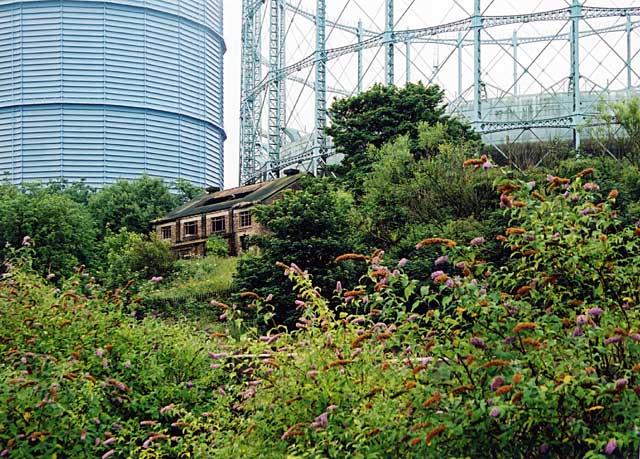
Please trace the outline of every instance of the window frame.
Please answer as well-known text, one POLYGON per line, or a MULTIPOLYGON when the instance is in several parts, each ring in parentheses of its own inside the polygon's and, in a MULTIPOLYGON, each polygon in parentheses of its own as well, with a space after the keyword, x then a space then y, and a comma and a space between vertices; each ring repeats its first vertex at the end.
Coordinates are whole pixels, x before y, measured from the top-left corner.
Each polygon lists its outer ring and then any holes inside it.
POLYGON ((252 226, 252 218, 251 211, 242 211, 240 212, 239 213, 239 228, 248 228, 252 226))
POLYGON ((160 228, 160 236, 162 240, 171 240, 173 236, 173 228, 170 226, 164 226, 160 228), (168 232, 168 237, 167 235, 168 232))
POLYGON ((224 216, 217 216, 211 217, 211 233, 214 234, 224 234, 226 231, 226 216, 222 215, 224 216), (220 223, 221 223, 221 228, 218 229, 216 225, 220 223))
POLYGON ((193 220, 193 221, 184 222, 183 225, 183 233, 184 237, 197 237, 199 234, 199 225, 197 220, 193 220), (191 228, 195 228, 195 232, 190 232, 189 229, 191 228))

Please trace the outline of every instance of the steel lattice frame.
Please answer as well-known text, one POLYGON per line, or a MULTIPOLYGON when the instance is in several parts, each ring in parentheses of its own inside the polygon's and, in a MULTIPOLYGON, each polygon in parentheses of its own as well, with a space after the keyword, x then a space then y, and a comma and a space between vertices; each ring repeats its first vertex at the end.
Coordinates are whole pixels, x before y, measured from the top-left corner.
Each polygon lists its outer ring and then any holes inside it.
MULTIPOLYGON (((313 171, 322 166, 330 151, 330 144, 324 131, 327 123, 327 92, 347 97, 352 94, 348 90, 327 87, 328 63, 347 55, 357 55, 356 92, 362 92, 364 72, 363 51, 376 48, 384 51, 383 83, 398 84, 395 66, 399 51, 406 60, 405 78, 407 82, 411 80, 412 58, 411 49, 413 45, 428 43, 447 46, 458 56, 457 100, 450 104, 461 112, 464 90, 462 81, 464 48, 473 47, 473 86, 466 118, 484 135, 508 131, 530 131, 541 128, 562 128, 572 130, 575 147, 580 148, 580 126, 594 108, 584 106, 580 82, 584 85, 585 77, 581 72, 581 40, 591 36, 598 36, 624 62, 627 95, 632 89, 632 76, 640 77, 632 65, 640 50, 634 54, 631 41, 633 32, 639 25, 640 7, 602 7, 585 5, 593 0, 565 0, 567 7, 546 11, 505 15, 486 15, 482 8, 485 0, 473 0, 473 12, 467 18, 435 26, 398 30, 394 21, 394 0, 383 0, 385 24, 381 32, 364 29, 361 20, 354 26, 327 20, 326 0, 315 0, 315 14, 284 0, 243 0, 240 165, 240 183, 249 183, 278 176, 283 169, 295 164, 302 165, 313 171), (566 96, 570 98, 570 112, 551 116, 535 113, 525 119, 499 120, 493 114, 505 96, 521 97, 519 83, 524 75, 533 75, 533 64, 551 42, 569 42, 570 66, 566 96), (308 145, 295 155, 283 159, 280 154, 289 130, 287 113, 287 80, 312 89, 314 94, 313 132, 309 132, 308 145), (502 90, 492 107, 487 101, 487 86, 483 78, 483 50, 488 46, 495 46, 508 53, 513 59, 513 85, 507 90, 502 90), (294 63, 286 63, 287 38, 288 32, 287 13, 314 22, 315 51, 294 63), (519 37, 515 31, 510 38, 493 38, 492 29, 503 26, 542 23, 552 21, 570 23, 570 32, 546 36, 519 37), (327 48, 327 27, 355 37, 355 42, 349 45, 327 48), (544 48, 529 65, 524 65, 518 56, 522 46, 534 43, 545 44, 544 48), (626 53, 622 55, 602 38, 612 33, 626 33, 626 53), (626 23, 595 29, 588 21, 600 18, 624 18, 626 23), (268 57, 263 59, 261 26, 268 14, 268 57), (295 74, 310 69, 306 79, 295 74), (263 66, 269 70, 263 77, 263 66), (457 38, 449 37, 457 31, 457 38)), ((601 90, 605 91, 611 86, 609 80, 601 90)))

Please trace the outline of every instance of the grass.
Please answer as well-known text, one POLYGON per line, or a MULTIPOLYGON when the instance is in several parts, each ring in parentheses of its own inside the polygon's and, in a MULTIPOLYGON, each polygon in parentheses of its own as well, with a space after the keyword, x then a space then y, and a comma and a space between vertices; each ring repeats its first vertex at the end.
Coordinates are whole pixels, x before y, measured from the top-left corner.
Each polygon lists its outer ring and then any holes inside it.
POLYGON ((225 296, 233 289, 233 278, 235 274, 238 260, 236 257, 207 257, 199 259, 183 260, 178 262, 179 270, 178 275, 164 285, 160 285, 159 289, 149 294, 149 299, 171 301, 185 299, 197 299, 204 296, 225 296))
POLYGON ((143 303, 150 309, 160 313, 166 319, 186 319, 198 329, 210 333, 220 328, 220 324, 215 313, 209 303, 211 299, 226 299, 233 290, 233 279, 236 272, 238 257, 215 257, 211 256, 203 258, 178 261, 178 275, 164 283, 159 284, 154 291, 146 293, 143 303))

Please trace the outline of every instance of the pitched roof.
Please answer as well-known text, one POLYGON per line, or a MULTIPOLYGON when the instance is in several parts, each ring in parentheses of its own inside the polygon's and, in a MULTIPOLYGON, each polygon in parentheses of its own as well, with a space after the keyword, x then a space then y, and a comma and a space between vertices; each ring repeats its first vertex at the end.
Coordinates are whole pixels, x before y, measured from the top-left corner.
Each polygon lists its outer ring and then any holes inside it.
POLYGON ((290 187, 301 179, 304 174, 298 174, 294 175, 282 177, 271 181, 228 189, 211 193, 203 193, 185 204, 153 222, 157 224, 194 215, 213 212, 228 209, 232 207, 247 207, 257 203, 262 203, 277 193, 290 187))

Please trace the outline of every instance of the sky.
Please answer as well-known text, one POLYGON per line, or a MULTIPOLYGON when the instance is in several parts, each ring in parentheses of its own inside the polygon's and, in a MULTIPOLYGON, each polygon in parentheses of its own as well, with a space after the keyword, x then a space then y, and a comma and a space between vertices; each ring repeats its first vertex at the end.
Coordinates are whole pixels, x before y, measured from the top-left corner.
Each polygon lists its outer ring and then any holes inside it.
POLYGON ((225 128, 227 135, 227 139, 225 143, 225 169, 224 178, 225 188, 237 186, 239 173, 239 114, 241 54, 241 22, 242 0, 223 0, 224 14, 224 37, 227 49, 224 60, 224 106, 225 128))
MULTIPOLYGON (((224 37, 227 48, 224 64, 225 129, 227 134, 225 146, 225 188, 238 186, 239 164, 239 136, 242 0, 223 0, 224 14, 224 37)), ((516 89, 522 94, 541 94, 566 91, 570 61, 568 40, 559 40, 552 43, 538 42, 519 47, 519 59, 524 67, 518 69, 520 76, 516 89), (530 65, 531 72, 521 71, 530 65)), ((459 96, 458 85, 462 88, 461 99, 468 100, 472 97, 473 79, 473 46, 466 46, 463 51, 463 79, 457 82, 458 61, 455 48, 425 44, 414 44, 411 53, 411 80, 434 81, 446 90, 446 100, 450 103, 459 96)), ((610 81, 624 86, 625 74, 620 57, 626 53, 625 32, 608 35, 609 44, 605 44, 596 36, 581 41, 582 85, 588 90, 588 85, 607 87, 610 81)), ((448 0, 437 2, 433 0, 395 0, 397 31, 443 24, 470 17, 474 0, 448 0)), ((363 20, 365 29, 379 32, 384 23, 384 0, 327 0, 327 19, 339 19, 339 23, 355 26, 359 18, 363 20)), ((514 65, 510 46, 483 47, 483 77, 490 98, 512 92, 514 77, 514 65)), ((301 84, 312 69, 306 69, 293 75, 299 82, 287 80, 287 110, 288 124, 309 133, 313 126, 313 93, 301 84)), ((481 0, 486 15, 503 15, 565 8, 571 0, 481 0)), ((315 33, 313 24, 298 16, 287 29, 287 63, 297 62, 312 52, 315 33)), ((514 31, 521 37, 551 36, 569 33, 569 22, 534 23, 494 28, 484 34, 494 39, 506 39, 509 44, 514 31)), ((353 93, 357 85, 354 79, 355 53, 331 61, 327 78, 328 89, 335 88, 342 94, 353 93)), ((374 82, 383 80, 383 56, 377 48, 364 53, 366 72, 364 84, 365 89, 374 82)), ((328 27, 327 48, 352 44, 355 36, 338 32, 328 27)), ((586 5, 612 7, 632 6, 640 0, 585 0, 586 5)), ((396 47, 396 81, 403 84, 405 71, 404 45, 396 47)), ((624 26, 625 18, 612 18, 607 21, 593 20, 583 26, 597 28, 609 25, 624 26)), ((640 26, 633 33, 633 52, 638 55, 634 63, 640 61, 640 26)), ((314 12, 316 0, 288 0, 310 12, 314 12)), ((634 85, 640 85, 640 71, 633 75, 634 85)), ((439 37, 457 40, 457 33, 439 37)), ((336 94, 329 91, 329 101, 336 94)))

